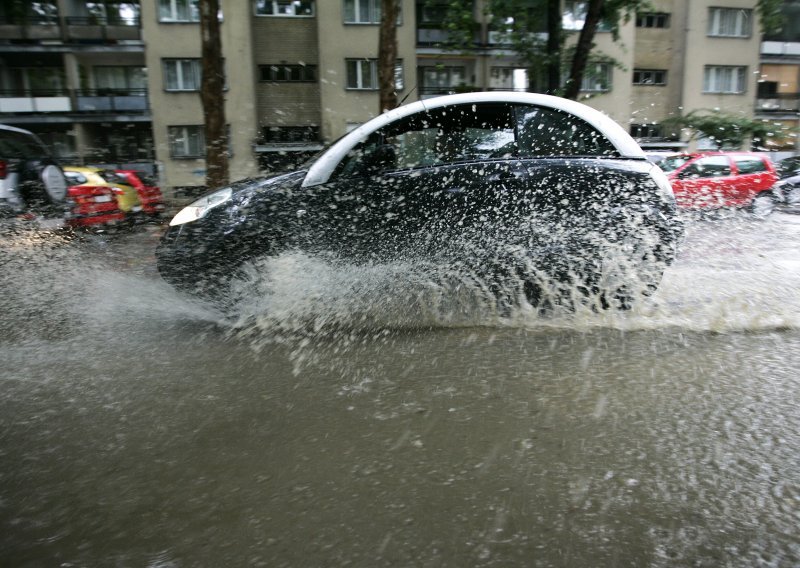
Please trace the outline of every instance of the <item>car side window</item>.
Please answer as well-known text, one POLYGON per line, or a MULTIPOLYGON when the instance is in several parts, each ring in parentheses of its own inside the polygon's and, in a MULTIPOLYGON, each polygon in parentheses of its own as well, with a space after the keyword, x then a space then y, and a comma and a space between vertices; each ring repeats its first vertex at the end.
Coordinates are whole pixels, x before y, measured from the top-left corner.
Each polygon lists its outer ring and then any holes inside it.
POLYGON ((744 157, 734 159, 739 174, 747 174, 758 173, 767 171, 767 167, 763 160, 758 158, 744 157))
POLYGON ((517 154, 512 106, 506 104, 486 103, 482 104, 469 104, 432 110, 406 117, 388 125, 372 134, 353 148, 338 165, 332 177, 339 178, 361 177, 379 174, 384 172, 483 160, 503 159, 517 154))
POLYGON ((518 134, 519 155, 523 157, 567 156, 611 156, 618 155, 615 147, 605 136, 592 126, 581 119, 565 112, 550 108, 527 105, 521 105, 516 108, 516 123, 518 134))
POLYGON ((680 173, 680 178, 706 178, 727 176, 731 176, 731 168, 728 158, 724 156, 710 156, 701 158, 690 164, 680 173))

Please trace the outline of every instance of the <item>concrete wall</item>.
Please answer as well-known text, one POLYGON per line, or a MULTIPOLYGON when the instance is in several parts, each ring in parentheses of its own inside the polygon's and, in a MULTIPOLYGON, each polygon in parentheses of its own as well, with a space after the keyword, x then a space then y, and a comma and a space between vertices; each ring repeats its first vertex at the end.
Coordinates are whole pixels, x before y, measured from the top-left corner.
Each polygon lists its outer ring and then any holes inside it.
MULTIPOLYGON (((149 78, 149 91, 153 120, 153 131, 157 159, 162 175, 161 183, 166 187, 201 185, 205 184, 205 159, 171 159, 167 126, 204 125, 203 111, 199 92, 174 93, 165 91, 164 85, 163 58, 199 58, 201 52, 200 23, 159 23, 155 2, 143 2, 141 6, 143 40, 146 44, 146 56, 149 78)), ((225 94, 226 120, 230 126, 232 155, 229 166, 232 181, 254 175, 257 170, 252 148, 257 130, 252 39, 250 27, 250 2, 229 2, 224 5, 224 20, 221 27, 223 51, 228 88, 225 94)))

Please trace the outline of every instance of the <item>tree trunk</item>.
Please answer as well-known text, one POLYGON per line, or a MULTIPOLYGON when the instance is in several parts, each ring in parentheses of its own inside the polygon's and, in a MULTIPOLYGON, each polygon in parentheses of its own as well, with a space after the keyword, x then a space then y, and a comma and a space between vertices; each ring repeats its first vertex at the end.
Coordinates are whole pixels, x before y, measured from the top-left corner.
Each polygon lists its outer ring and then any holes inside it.
POLYGON ((398 50, 397 46, 396 25, 399 8, 399 0, 381 0, 382 9, 379 40, 378 73, 380 109, 381 113, 397 107, 398 101, 398 95, 396 89, 395 72, 398 50))
POLYGON ((547 59, 547 94, 557 94, 561 86, 561 39, 562 27, 561 0, 547 0, 547 26, 548 34, 546 47, 547 59))
POLYGON ((579 36, 572 62, 570 74, 565 87, 564 97, 575 100, 577 99, 584 74, 588 61, 590 52, 592 48, 595 34, 601 18, 604 5, 604 0, 589 0, 587 14, 585 22, 579 36))
POLYGON ((228 139, 225 112, 224 89, 224 74, 219 21, 219 0, 199 0, 202 45, 202 66, 201 97, 204 115, 204 123, 206 166, 206 184, 209 189, 217 189, 229 184, 228 151, 228 139))

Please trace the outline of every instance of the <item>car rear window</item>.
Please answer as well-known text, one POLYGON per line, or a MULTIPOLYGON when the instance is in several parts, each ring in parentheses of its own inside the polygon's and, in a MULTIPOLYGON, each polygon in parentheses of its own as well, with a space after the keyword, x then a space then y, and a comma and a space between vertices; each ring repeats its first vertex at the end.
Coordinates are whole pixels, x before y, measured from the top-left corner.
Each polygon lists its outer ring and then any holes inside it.
POLYGON ((87 183, 87 178, 82 174, 77 172, 65 171, 64 173, 69 185, 78 185, 87 183))
POLYGON ((0 129, 0 155, 4 158, 31 159, 36 159, 48 157, 48 151, 33 137, 24 133, 0 129))
POLYGON ((745 157, 740 158, 736 157, 734 160, 740 174, 748 174, 769 171, 763 159, 759 158, 745 157))

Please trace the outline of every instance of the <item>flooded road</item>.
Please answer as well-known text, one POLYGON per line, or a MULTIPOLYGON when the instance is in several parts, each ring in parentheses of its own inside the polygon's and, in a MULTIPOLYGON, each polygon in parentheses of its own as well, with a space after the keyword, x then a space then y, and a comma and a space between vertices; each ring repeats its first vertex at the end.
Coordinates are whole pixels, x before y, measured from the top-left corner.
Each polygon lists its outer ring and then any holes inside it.
POLYGON ((543 318, 529 311, 501 315, 421 283, 403 266, 341 270, 298 255, 277 260, 265 288, 246 288, 234 319, 180 296, 159 280, 152 264, 158 229, 57 243, 27 235, 3 242, 0 254, 0 565, 7 566, 788 566, 800 563, 800 217, 782 212, 761 223, 738 217, 691 220, 678 262, 668 270, 661 288, 649 302, 625 313, 583 311, 543 318))

